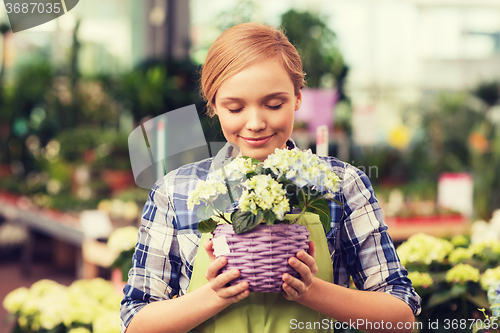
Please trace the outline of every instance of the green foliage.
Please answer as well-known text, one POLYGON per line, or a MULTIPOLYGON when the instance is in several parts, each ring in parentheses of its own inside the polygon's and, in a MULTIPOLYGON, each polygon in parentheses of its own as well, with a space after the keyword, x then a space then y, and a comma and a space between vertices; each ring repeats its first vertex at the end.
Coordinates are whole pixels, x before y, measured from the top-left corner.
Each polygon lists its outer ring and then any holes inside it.
POLYGON ((306 77, 308 87, 321 87, 325 85, 324 81, 333 79, 337 82, 344 79, 346 72, 346 68, 341 54, 336 45, 336 35, 319 16, 308 12, 300 13, 292 9, 282 15, 281 20, 281 24, 285 29, 287 37, 298 50, 301 56, 306 77))
POLYGON ((202 233, 208 233, 214 231, 217 225, 217 222, 210 218, 209 219, 203 220, 199 222, 198 221, 197 227, 198 231, 199 231, 202 233))
POLYGON ((250 231, 263 221, 263 215, 264 217, 263 211, 259 211, 255 214, 249 211, 244 211, 238 210, 231 214, 231 219, 235 233, 240 234, 245 232, 250 231))
POLYGON ((114 97, 128 109, 132 112, 134 118, 137 122, 146 117, 154 117, 169 111, 192 104, 200 102, 196 87, 198 67, 189 61, 182 61, 166 60, 164 61, 147 62, 113 82, 109 83, 111 91, 114 97))
POLYGON ((320 220, 326 233, 330 232, 331 226, 331 217, 330 208, 327 200, 325 199, 318 199, 311 201, 307 206, 306 211, 319 215, 320 220))
POLYGON ((102 129, 94 127, 80 127, 75 129, 69 129, 61 131, 56 137, 60 144, 60 156, 66 161, 73 163, 82 163, 84 160, 84 154, 87 152, 91 154, 95 154, 95 162, 94 166, 98 168, 130 169, 130 164, 128 152, 128 134, 119 132, 113 129, 102 129))

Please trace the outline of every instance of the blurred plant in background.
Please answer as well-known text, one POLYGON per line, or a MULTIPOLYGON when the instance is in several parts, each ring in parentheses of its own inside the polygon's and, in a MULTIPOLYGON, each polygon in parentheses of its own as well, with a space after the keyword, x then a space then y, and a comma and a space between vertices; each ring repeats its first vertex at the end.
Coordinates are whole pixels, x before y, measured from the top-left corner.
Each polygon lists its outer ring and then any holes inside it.
MULTIPOLYGON (((497 307, 493 306, 491 285, 497 286, 500 278, 500 238, 485 240, 475 236, 458 235, 450 239, 438 238, 421 233, 412 236, 396 248, 402 264, 410 271, 408 277, 412 280, 414 288, 422 298, 422 313, 416 318, 421 322, 426 323, 438 321, 442 326, 445 319, 453 318, 466 320, 484 318, 477 308, 486 308, 488 313, 496 315, 497 307)), ((463 332, 473 332, 469 324, 463 332)), ((432 330, 424 324, 423 333, 432 330)), ((475 232, 483 232, 476 228, 475 232)))
MULTIPOLYGON (((116 199, 123 190, 131 191, 135 186, 128 153, 128 136, 133 128, 153 117, 190 104, 198 104, 201 122, 208 141, 224 141, 217 121, 208 121, 197 92, 198 67, 188 60, 176 61, 169 59, 145 62, 134 69, 116 76, 104 75, 89 77, 80 74, 77 67, 80 43, 77 37, 78 23, 74 31, 73 44, 67 62, 55 65, 42 53, 18 67, 8 81, 0 80, 0 145, 6 149, 0 150, 0 188, 9 192, 30 197, 36 205, 63 210, 95 209, 102 199, 116 199)), ((144 204, 147 196, 141 195, 142 202, 134 200, 140 207, 144 204)))
POLYGON ((116 293, 113 284, 100 278, 89 280, 77 280, 67 287, 51 280, 40 280, 36 282, 29 288, 21 287, 10 292, 3 300, 3 306, 17 323, 13 332, 17 333, 28 332, 49 332, 53 333, 80 332, 109 333, 120 332, 119 323, 119 309, 122 295, 116 293))

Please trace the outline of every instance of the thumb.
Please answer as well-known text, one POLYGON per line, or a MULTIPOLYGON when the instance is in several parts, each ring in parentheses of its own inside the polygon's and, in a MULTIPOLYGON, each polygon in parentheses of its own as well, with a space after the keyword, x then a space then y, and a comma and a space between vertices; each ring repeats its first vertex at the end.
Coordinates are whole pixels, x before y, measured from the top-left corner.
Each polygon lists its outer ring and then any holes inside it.
POLYGON ((213 248, 213 244, 212 240, 207 240, 203 245, 209 257, 210 261, 214 261, 215 259, 215 257, 213 253, 214 252, 213 248))

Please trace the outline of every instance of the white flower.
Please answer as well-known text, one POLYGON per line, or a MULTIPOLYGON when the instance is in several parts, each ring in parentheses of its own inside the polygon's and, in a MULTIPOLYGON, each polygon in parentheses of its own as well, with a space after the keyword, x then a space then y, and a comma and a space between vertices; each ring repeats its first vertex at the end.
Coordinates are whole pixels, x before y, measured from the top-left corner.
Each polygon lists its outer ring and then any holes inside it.
POLYGON ((246 180, 246 174, 250 172, 255 171, 256 165, 252 163, 252 160, 248 158, 237 157, 228 164, 221 168, 216 171, 216 174, 223 179, 227 179, 229 181, 238 181, 238 180, 242 181, 246 180))
POLYGON ((471 266, 467 264, 458 264, 449 270, 446 274, 446 282, 450 282, 463 284, 469 281, 477 282, 479 281, 480 273, 478 269, 471 266))
POLYGON ((120 315, 119 311, 108 311, 100 314, 93 322, 93 333, 120 333, 120 315))
POLYGON ((483 290, 487 291, 491 284, 498 280, 500 280, 500 265, 499 267, 488 269, 483 273, 480 279, 480 283, 483 290))
POLYGON ((196 187, 189 195, 187 203, 188 209, 193 210, 195 205, 199 205, 201 200, 206 203, 212 202, 219 195, 225 195, 227 192, 227 188, 224 180, 218 177, 213 177, 213 178, 203 181, 198 182, 196 187))
POLYGON ((438 262, 443 261, 445 257, 449 255, 454 248, 451 242, 422 233, 420 233, 412 236, 397 248, 397 252, 402 264, 405 265, 409 263, 423 263, 428 265, 434 261, 438 262))
POLYGON ((19 312, 23 304, 26 300, 29 294, 29 290, 25 287, 21 287, 14 290, 7 294, 3 301, 3 305, 6 310, 10 313, 13 314, 19 312))
POLYGON ((432 285, 433 285, 433 280, 429 273, 423 272, 423 273, 414 271, 416 272, 410 272, 408 273, 408 277, 412 282, 413 287, 418 288, 416 287, 421 287, 426 288, 432 285))
POLYGON ((286 212, 290 210, 288 199, 286 197, 286 193, 281 184, 268 175, 256 175, 244 183, 245 190, 240 198, 239 206, 242 211, 251 211, 254 215, 260 210, 271 210, 276 216, 278 220, 282 220, 286 212))
POLYGON ((113 250, 119 253, 123 251, 127 251, 133 249, 137 243, 138 233, 138 228, 132 226, 125 227, 119 228, 113 231, 109 237, 107 243, 108 247, 113 250))
POLYGON ((298 187, 311 186, 318 190, 332 193, 338 191, 340 179, 330 168, 327 163, 309 150, 305 151, 296 148, 291 150, 276 149, 274 153, 270 155, 263 163, 263 168, 269 168, 278 178, 283 177, 288 180, 294 182, 298 187))

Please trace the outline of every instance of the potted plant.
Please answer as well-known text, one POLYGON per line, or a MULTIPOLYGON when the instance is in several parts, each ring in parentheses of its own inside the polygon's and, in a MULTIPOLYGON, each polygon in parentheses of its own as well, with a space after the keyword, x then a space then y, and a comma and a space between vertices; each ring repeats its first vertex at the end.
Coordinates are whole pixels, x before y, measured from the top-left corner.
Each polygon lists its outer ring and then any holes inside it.
POLYGON ((241 274, 232 284, 248 280, 250 292, 281 292, 281 275, 286 272, 298 278, 298 273, 288 265, 288 259, 299 251, 308 249, 308 232, 306 227, 300 223, 300 219, 319 219, 327 233, 330 229, 330 211, 328 200, 339 202, 333 199, 334 193, 338 188, 340 179, 330 168, 328 164, 310 151, 278 149, 263 162, 247 157, 236 157, 229 163, 209 175, 206 181, 200 181, 190 194, 188 200, 188 208, 192 210, 198 204, 197 212, 199 220, 198 227, 199 232, 213 232, 214 256, 223 255, 228 258, 228 263, 223 270, 238 268, 241 274), (287 214, 292 211, 299 214, 287 214))

